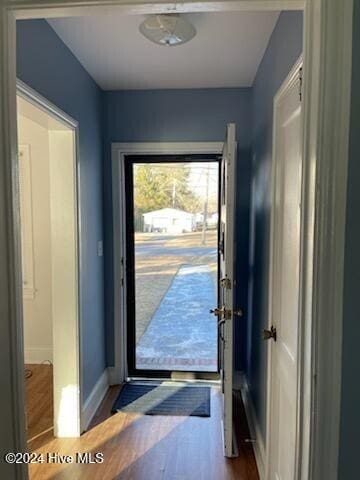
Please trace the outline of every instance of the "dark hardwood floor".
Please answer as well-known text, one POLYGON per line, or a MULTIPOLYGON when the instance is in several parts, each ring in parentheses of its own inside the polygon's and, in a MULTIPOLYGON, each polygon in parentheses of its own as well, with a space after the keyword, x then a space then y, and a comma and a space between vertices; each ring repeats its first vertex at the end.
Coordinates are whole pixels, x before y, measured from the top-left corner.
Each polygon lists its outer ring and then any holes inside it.
MULTIPOLYGON (((210 418, 188 417, 153 416, 125 413, 110 414, 111 407, 119 391, 119 387, 111 387, 96 414, 88 431, 77 439, 55 439, 51 431, 36 438, 29 445, 29 450, 41 453, 56 452, 62 455, 72 455, 76 452, 102 452, 105 460, 102 464, 30 464, 30 479, 35 480, 60 479, 73 480, 111 480, 115 479, 138 480, 258 480, 258 475, 252 445, 244 441, 249 435, 243 408, 241 401, 237 401, 238 429, 239 457, 229 460, 223 457, 221 423, 222 399, 218 388, 212 388, 210 418)), ((42 417, 48 418, 49 412, 39 411, 49 403, 32 401, 31 392, 37 393, 40 381, 35 370, 31 382, 37 382, 37 389, 28 387, 28 400, 32 405, 38 404, 38 413, 32 408, 33 419, 28 419, 33 423, 33 432, 42 430, 42 417), (38 427, 35 418, 39 421, 38 427)), ((42 382, 45 377, 41 371, 42 382)))

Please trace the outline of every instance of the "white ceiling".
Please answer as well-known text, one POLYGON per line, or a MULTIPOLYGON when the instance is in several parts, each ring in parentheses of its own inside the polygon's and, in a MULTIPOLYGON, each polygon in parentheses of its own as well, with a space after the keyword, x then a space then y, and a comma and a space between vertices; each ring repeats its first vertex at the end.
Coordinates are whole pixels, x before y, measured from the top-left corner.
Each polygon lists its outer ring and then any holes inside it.
POLYGON ((137 28, 145 17, 134 15, 110 15, 52 19, 47 21, 75 55, 101 88, 105 90, 132 89, 239 87, 251 86, 280 12, 227 12, 225 13, 203 13, 185 14, 197 29, 197 35, 188 43, 174 47, 165 47, 154 44, 142 36, 137 28))

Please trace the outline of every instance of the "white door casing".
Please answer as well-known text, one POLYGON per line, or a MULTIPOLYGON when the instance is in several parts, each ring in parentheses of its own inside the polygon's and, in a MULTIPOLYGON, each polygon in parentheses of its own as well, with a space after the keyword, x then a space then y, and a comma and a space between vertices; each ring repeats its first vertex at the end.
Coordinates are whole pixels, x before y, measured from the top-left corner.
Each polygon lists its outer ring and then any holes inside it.
MULTIPOLYGON (((17 81, 17 95, 27 106, 27 114, 47 123, 49 186, 49 197, 50 235, 48 241, 51 245, 51 288, 51 316, 48 320, 52 327, 53 379, 54 429, 55 437, 79 437, 81 433, 81 419, 82 413, 81 388, 82 382, 80 350, 80 297, 81 293, 80 276, 80 255, 79 234, 80 224, 79 203, 78 138, 78 123, 23 82, 17 81)), ((24 168, 26 155, 20 164, 24 168)), ((19 153, 27 151, 23 147, 19 149, 19 153)), ((28 251, 24 251, 26 262, 28 251)), ((20 175, 20 181, 24 177, 20 175)))
POLYGON ((115 363, 109 370, 110 385, 114 385, 124 382, 128 375, 127 359, 126 304, 125 300, 127 283, 126 272, 126 243, 125 206, 126 202, 124 169, 127 155, 162 155, 221 154, 223 150, 223 142, 162 142, 120 143, 112 143, 112 180, 113 202, 113 234, 114 256, 114 350, 115 363))
POLYGON ((32 195, 31 162, 30 145, 26 144, 19 144, 19 191, 20 205, 21 227, 21 243, 22 265, 22 275, 23 299, 34 299, 35 295, 34 268, 33 228, 32 195))
POLYGON ((276 328, 276 338, 269 338, 268 391, 268 428, 267 445, 268 451, 267 480, 294 480, 296 471, 296 456, 298 445, 298 362, 300 285, 301 237, 302 154, 301 91, 302 66, 299 60, 292 70, 274 99, 273 192, 270 258, 271 263, 269 301, 269 330, 276 328))
POLYGON ((234 443, 233 426, 233 381, 234 367, 233 363, 234 309, 234 250, 234 244, 235 240, 234 231, 235 193, 236 126, 232 123, 227 125, 226 137, 224 145, 220 168, 220 208, 219 251, 219 275, 220 279, 219 294, 219 309, 224 312, 218 316, 220 345, 220 368, 224 397, 223 423, 224 433, 224 454, 228 457, 237 456, 237 449, 234 443))

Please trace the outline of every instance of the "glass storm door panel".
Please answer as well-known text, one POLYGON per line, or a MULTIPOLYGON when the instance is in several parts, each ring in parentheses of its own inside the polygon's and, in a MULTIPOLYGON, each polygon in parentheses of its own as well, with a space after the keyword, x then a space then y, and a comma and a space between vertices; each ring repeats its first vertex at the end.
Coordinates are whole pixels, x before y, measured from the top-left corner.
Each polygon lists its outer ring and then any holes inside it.
POLYGON ((218 199, 219 161, 181 161, 170 158, 144 157, 128 162, 126 172, 129 191, 128 227, 131 233, 128 245, 131 252, 128 276, 131 283, 131 297, 130 306, 132 314, 128 320, 129 341, 128 348, 130 371, 144 375, 156 375, 171 376, 171 372, 218 372, 218 336, 217 319, 209 312, 218 302, 218 231, 219 203, 218 199))

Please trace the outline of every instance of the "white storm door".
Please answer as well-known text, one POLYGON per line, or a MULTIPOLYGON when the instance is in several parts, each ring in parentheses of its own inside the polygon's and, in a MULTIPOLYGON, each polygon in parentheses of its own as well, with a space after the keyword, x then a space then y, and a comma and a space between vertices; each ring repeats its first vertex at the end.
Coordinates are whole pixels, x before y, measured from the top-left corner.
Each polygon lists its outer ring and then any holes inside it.
POLYGON ((221 163, 220 192, 219 271, 220 276, 219 295, 219 312, 218 319, 219 323, 220 355, 220 369, 224 398, 223 420, 224 436, 224 452, 226 457, 235 457, 235 451, 233 441, 233 326, 234 294, 234 226, 235 196, 235 177, 236 133, 235 124, 228 124, 221 163))
POLYGON ((271 363, 269 389, 270 408, 269 413, 269 439, 268 480, 294 480, 295 473, 297 441, 298 377, 298 350, 300 279, 301 234, 301 187, 302 183, 301 122, 301 67, 296 66, 276 96, 274 103, 274 183, 272 233, 271 315, 269 329, 263 333, 269 342, 271 363))

